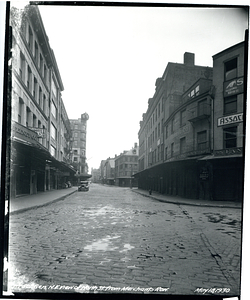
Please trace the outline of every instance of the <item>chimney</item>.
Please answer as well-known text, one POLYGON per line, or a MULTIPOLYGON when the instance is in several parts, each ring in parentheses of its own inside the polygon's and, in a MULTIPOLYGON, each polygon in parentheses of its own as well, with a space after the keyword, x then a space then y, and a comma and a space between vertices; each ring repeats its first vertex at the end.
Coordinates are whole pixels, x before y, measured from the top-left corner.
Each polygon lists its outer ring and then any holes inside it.
POLYGON ((186 52, 184 54, 184 64, 188 66, 194 66, 195 60, 195 55, 194 53, 186 52))

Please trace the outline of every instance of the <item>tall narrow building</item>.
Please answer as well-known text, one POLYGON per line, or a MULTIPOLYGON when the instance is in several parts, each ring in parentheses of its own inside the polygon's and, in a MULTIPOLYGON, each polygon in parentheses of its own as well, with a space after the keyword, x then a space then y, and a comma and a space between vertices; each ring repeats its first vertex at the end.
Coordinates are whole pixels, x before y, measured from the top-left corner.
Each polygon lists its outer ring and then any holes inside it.
POLYGON ((88 114, 86 113, 85 113, 81 115, 81 118, 75 119, 70 119, 70 122, 72 134, 72 164, 77 170, 77 178, 82 180, 84 180, 89 177, 88 172, 88 166, 86 160, 86 142, 87 126, 87 122, 89 118, 88 114))

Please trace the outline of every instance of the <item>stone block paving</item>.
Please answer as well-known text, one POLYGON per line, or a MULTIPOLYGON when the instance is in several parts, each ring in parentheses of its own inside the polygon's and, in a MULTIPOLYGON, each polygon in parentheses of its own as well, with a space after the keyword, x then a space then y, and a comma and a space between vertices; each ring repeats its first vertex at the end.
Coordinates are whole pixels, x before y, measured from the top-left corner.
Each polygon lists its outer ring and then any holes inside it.
MULTIPOLYGON (((111 293, 148 293, 171 294, 221 294, 229 296, 239 294, 239 269, 237 257, 240 242, 240 232, 235 228, 231 228, 229 224, 223 224, 224 232, 220 231, 222 224, 209 222, 208 214, 212 215, 217 213, 216 208, 196 208, 158 202, 134 193, 129 189, 92 185, 88 193, 80 192, 74 194, 62 201, 53 204, 10 216, 9 275, 9 290, 13 292, 46 292, 111 293), (229 230, 233 232, 230 237, 229 230)), ((228 209, 234 224, 238 224, 240 210, 228 209)))

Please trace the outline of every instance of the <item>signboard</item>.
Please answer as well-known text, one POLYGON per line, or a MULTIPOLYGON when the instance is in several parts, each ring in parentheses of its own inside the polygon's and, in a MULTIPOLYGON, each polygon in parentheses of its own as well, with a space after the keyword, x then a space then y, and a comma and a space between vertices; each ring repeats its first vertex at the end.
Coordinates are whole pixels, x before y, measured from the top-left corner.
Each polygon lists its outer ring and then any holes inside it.
POLYGON ((243 113, 239 113, 239 114, 232 115, 224 117, 218 118, 218 126, 228 125, 231 124, 236 123, 243 122, 243 113))
POLYGON ((30 127, 28 128, 37 133, 39 139, 40 138, 45 138, 46 136, 46 129, 42 128, 34 127, 30 127))
POLYGON ((221 156, 236 155, 242 155, 243 153, 243 148, 239 147, 237 148, 232 148, 217 150, 214 151, 214 155, 217 156, 221 156))
POLYGON ((236 95, 242 93, 243 93, 243 89, 244 85, 243 86, 244 81, 243 77, 241 77, 230 81, 224 82, 224 97, 226 97, 236 95))
POLYGON ((15 137, 26 142, 28 142, 32 144, 37 145, 38 143, 38 137, 37 133, 22 125, 18 123, 14 122, 13 125, 13 137, 15 137))

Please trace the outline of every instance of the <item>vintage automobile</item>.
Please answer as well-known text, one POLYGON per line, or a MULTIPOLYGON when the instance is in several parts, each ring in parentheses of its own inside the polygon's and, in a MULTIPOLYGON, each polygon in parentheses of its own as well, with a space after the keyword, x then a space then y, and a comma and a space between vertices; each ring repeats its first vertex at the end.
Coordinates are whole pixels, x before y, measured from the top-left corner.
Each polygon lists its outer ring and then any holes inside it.
POLYGON ((78 186, 78 191, 89 191, 89 182, 87 181, 81 181, 79 188, 78 186))

